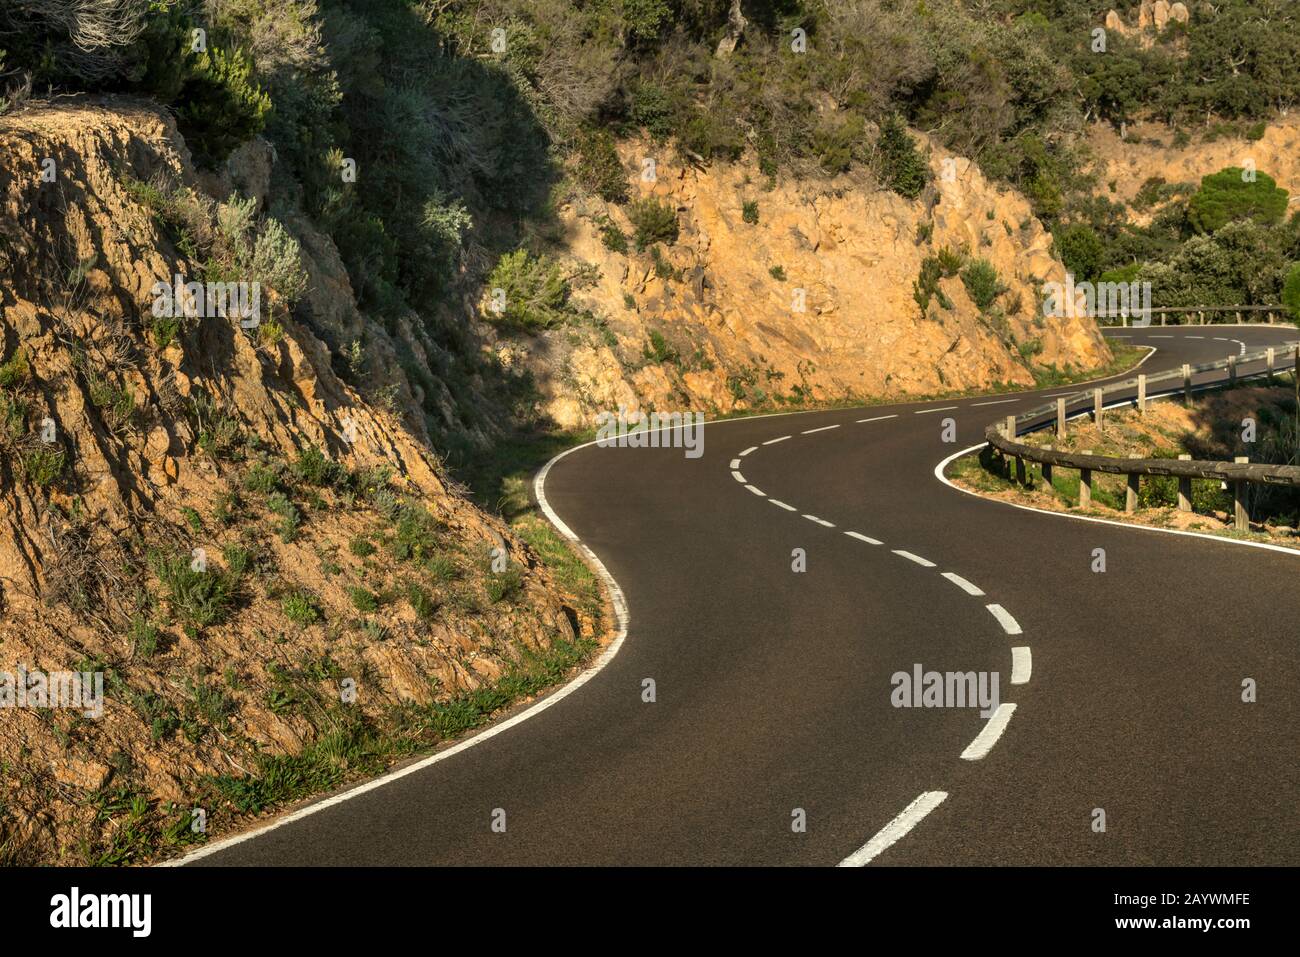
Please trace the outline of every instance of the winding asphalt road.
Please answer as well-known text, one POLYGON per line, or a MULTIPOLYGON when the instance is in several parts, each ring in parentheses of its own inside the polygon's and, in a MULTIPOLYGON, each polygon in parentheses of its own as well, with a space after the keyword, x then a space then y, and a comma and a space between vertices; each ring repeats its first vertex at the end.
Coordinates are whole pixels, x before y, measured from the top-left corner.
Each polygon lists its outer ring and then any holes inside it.
MULTIPOLYGON (((791 864, 1092 864, 1239 865, 1300 863, 1300 785, 1296 591, 1300 555, 1046 515, 963 494, 935 478, 937 463, 982 439, 985 424, 1041 403, 1061 390, 745 419, 710 424, 698 460, 673 449, 581 448, 556 463, 545 482, 549 504, 604 563, 626 593, 631 627, 620 651, 591 680, 554 706, 449 758, 193 861, 204 865, 791 864), (1016 706, 998 737, 974 709, 895 709, 890 676, 917 663, 927 670, 999 672, 1002 700, 1016 706), (1244 678, 1258 682, 1258 702, 1240 701, 1244 678), (807 550, 807 572, 791 571, 795 548, 807 550), (1106 549, 1106 573, 1091 571, 1095 548, 1106 549), (956 444, 941 440, 946 416, 956 421, 956 444), (641 699, 645 678, 655 680, 656 702, 641 699), (506 812, 505 834, 490 828, 497 808, 506 812), (791 828, 795 808, 806 814, 806 831, 791 828), (1094 832, 1095 808, 1105 811, 1105 833, 1094 832)), ((1159 350, 1143 368, 1154 372, 1296 337, 1294 328, 1212 326, 1113 330, 1159 350)))

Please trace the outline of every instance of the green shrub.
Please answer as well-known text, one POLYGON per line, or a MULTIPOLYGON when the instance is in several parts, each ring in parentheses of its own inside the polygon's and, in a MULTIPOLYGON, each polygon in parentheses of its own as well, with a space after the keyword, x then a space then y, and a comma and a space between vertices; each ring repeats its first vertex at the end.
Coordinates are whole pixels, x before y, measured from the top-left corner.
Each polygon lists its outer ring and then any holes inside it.
POLYGON ((769 267, 769 273, 772 278, 780 282, 784 282, 787 277, 784 269, 780 264, 769 267))
POLYGON ((879 172, 882 181, 893 191, 906 198, 915 199, 930 180, 929 164, 919 151, 899 116, 890 116, 882 123, 877 143, 879 172))
POLYGON ((970 262, 961 273, 962 282, 975 305, 982 311, 988 308, 1005 289, 1000 282, 996 269, 991 263, 983 259, 977 259, 970 262))
POLYGON ((375 553, 376 547, 368 540, 362 537, 355 537, 349 543, 349 550, 355 556, 365 558, 375 553))
POLYGON ((759 220, 759 203, 755 200, 751 200, 743 202, 742 211, 742 218, 745 223, 752 225, 758 224, 759 220))
POLYGON ((634 202, 629 206, 628 215, 635 231, 634 236, 637 249, 641 251, 654 244, 661 242, 671 245, 677 240, 679 233, 676 211, 673 206, 652 197, 648 197, 634 202))
POLYGON ((513 567, 504 572, 489 574, 484 585, 489 599, 494 605, 515 595, 521 590, 523 581, 520 569, 513 567))
POLYGON ((25 384, 30 374, 30 366, 25 349, 18 348, 7 361, 0 365, 0 388, 13 389, 25 384))
POLYGON ((367 613, 375 611, 378 607, 378 598, 374 593, 364 587, 350 587, 346 590, 354 607, 358 612, 367 613))
POLYGON ((188 627, 196 631, 224 621, 233 603, 239 579, 229 571, 222 572, 210 564, 203 570, 195 570, 191 556, 181 555, 169 558, 156 551, 149 554, 149 564, 165 590, 164 596, 173 613, 188 627))
POLYGON ((1293 263, 1286 276, 1282 293, 1282 303, 1287 307, 1292 319, 1300 325, 1300 263, 1293 263))
POLYGON ((1105 243, 1092 227, 1085 223, 1079 223, 1065 227, 1055 234, 1054 241, 1058 252, 1068 271, 1080 281, 1091 280, 1100 271, 1105 253, 1105 243))
POLYGON ((488 278, 487 284, 494 301, 499 291, 504 294, 504 303, 500 311, 490 310, 489 315, 494 321, 526 330, 545 329, 568 322, 576 315, 569 305, 570 287, 558 265, 547 256, 534 257, 522 248, 502 256, 488 278))
POLYGON ((628 250, 627 238, 620 228, 610 219, 603 217, 597 224, 600 229, 602 242, 607 249, 620 254, 626 254, 628 250))
POLYGON ((580 136, 578 143, 578 161, 575 173, 580 183, 606 201, 621 203, 627 199, 628 189, 626 172, 616 150, 613 138, 607 131, 588 131, 580 136))
POLYGON ((188 65, 187 75, 179 92, 175 106, 179 126, 196 159, 202 164, 211 166, 223 161, 235 147, 263 131, 272 104, 269 95, 261 89, 254 78, 252 61, 244 51, 236 48, 228 51, 212 46, 208 52, 198 54, 188 65))
POLYGON ((649 343, 645 348, 643 354, 649 360, 660 363, 677 363, 680 357, 678 351, 670 345, 664 336, 656 330, 649 330, 649 343))
POLYGON ((317 623, 321 618, 321 613, 314 596, 306 590, 300 590, 287 595, 282 601, 282 611, 289 620, 300 626, 304 627, 317 623))
POLYGON ((23 469, 27 478, 39 487, 44 488, 53 484, 63 473, 66 463, 66 454, 63 449, 42 445, 27 452, 22 458, 23 469))
POLYGON ((1243 170, 1238 167, 1230 167, 1217 173, 1202 177, 1200 189, 1189 199, 1188 218, 1195 229, 1202 233, 1214 233, 1230 222, 1241 219, 1250 219, 1265 225, 1280 222, 1287 208, 1288 192, 1276 186, 1275 180, 1265 173, 1256 171, 1252 182, 1243 179, 1243 170))

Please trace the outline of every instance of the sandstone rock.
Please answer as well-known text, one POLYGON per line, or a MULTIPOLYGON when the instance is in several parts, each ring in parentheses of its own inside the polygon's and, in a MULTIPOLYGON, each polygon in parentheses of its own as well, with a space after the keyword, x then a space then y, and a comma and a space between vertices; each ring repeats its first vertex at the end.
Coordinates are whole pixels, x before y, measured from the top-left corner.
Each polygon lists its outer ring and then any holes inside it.
POLYGON ((1181 2, 1174 2, 1169 7, 1169 19, 1178 22, 1185 24, 1189 22, 1190 16, 1187 6, 1181 2))
POLYGON ((1152 6, 1152 18, 1153 24, 1156 30, 1160 30, 1164 29, 1168 22, 1170 17, 1170 6, 1167 0, 1156 0, 1152 6))
POLYGON ((89 760, 70 759, 54 764, 54 777, 59 783, 89 791, 95 791, 106 782, 111 771, 108 765, 89 760))

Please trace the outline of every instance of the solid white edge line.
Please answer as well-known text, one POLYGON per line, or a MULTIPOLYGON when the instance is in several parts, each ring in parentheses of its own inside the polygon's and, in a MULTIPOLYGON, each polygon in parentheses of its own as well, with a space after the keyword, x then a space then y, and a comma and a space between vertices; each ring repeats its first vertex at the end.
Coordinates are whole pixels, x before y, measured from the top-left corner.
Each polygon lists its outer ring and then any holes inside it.
POLYGON ((746 484, 744 487, 748 490, 757 495, 761 497, 766 497, 766 493, 751 484, 746 484))
POLYGON ((747 484, 747 479, 738 471, 733 469, 731 473, 732 477, 738 482, 742 484, 747 484))
POLYGON ((801 434, 807 435, 829 430, 839 428, 840 424, 835 424, 803 431, 801 434))
POLYGON ((892 550, 892 553, 916 563, 924 567, 936 567, 934 563, 922 557, 910 552, 903 550, 892 550))
POLYGON ((769 498, 768 501, 775 505, 788 511, 795 512, 797 508, 782 501, 774 498, 769 498))
POLYGON ((947 791, 927 791, 918 796, 901 812, 872 837, 864 846, 841 861, 838 867, 860 867, 864 866, 903 837, 949 796, 947 791))
POLYGON ((968 594, 977 597, 986 595, 985 593, 966 579, 952 572, 943 572, 942 576, 959 587, 968 594))
POLYGON ((1000 624, 1006 633, 1010 635, 1017 635, 1022 634, 1022 630, 1016 619, 999 604, 994 603, 984 606, 1000 624))
POLYGON ((855 531, 845 531, 844 534, 855 539, 874 545, 883 545, 882 541, 870 537, 855 531))
POLYGON ((1010 681, 1012 685, 1021 685, 1029 682, 1032 674, 1032 658, 1030 646, 1020 646, 1011 648, 1012 656, 1012 669, 1010 681))
POLYGON ((979 760, 987 755, 1005 730, 1016 707, 1014 703, 1003 703, 999 705, 976 737, 961 754, 961 759, 970 761, 979 760))
POLYGON ((957 491, 996 505, 1001 505, 1052 517, 1103 524, 1129 530, 1199 538, 1226 545, 1258 548, 1300 557, 1300 550, 1262 542, 1245 541, 1211 535, 1206 533, 1157 527, 1036 508, 1028 505, 989 498, 975 491, 956 485, 943 474, 948 464, 985 446, 987 443, 982 442, 951 455, 936 465, 934 475, 940 482, 957 491))
POLYGON ((765 441, 760 444, 765 446, 777 443, 791 438, 790 434, 781 437, 765 441))
POLYGON ((858 423, 866 423, 890 419, 898 417, 897 413, 892 414, 857 420, 858 423))
POLYGON ((534 492, 539 507, 555 528, 581 551, 608 589, 616 620, 616 632, 613 640, 590 666, 569 682, 517 714, 447 748, 404 767, 279 817, 264 825, 216 841, 179 858, 159 863, 163 867, 179 866, 208 856, 302 819, 417 772, 492 738, 555 705, 587 683, 617 655, 628 633, 629 613, 622 588, 591 549, 583 543, 551 507, 545 495, 544 482, 552 466, 569 454, 595 444, 599 440, 592 440, 559 453, 544 465, 534 480, 534 492))

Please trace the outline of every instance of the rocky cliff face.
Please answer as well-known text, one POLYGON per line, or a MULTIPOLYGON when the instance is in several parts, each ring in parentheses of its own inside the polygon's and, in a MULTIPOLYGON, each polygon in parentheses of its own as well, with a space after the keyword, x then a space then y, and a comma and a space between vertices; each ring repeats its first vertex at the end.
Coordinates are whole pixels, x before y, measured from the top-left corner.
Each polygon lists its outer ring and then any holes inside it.
MULTIPOLYGON (((141 821, 175 801, 185 817, 200 799, 215 822, 231 803, 210 788, 222 776, 239 778, 277 756, 296 754, 328 729, 377 727, 403 708, 427 708, 485 687, 504 672, 595 629, 506 527, 449 489, 430 450, 391 413, 369 405, 332 371, 329 349, 307 328, 284 316, 276 328, 249 332, 223 316, 188 320, 168 332, 151 322, 155 282, 204 276, 191 233, 213 225, 196 221, 178 232, 162 222, 148 198, 170 183, 221 219, 231 207, 209 206, 170 119, 145 105, 82 101, 0 117, 0 669, 103 672, 107 698, 101 720, 83 720, 78 712, 6 707, 0 714, 0 763, 5 769, 0 861, 83 861, 117 853, 114 835, 104 833, 105 802, 142 801, 141 821), (340 698, 348 680, 356 698, 340 698)), ((304 232, 309 280, 306 310, 356 314, 330 240, 304 232)), ((206 183, 223 202, 231 184, 264 202, 266 163, 244 155, 237 181, 206 183)))
MULTIPOLYGON (((1176 142, 1174 131, 1160 123, 1140 122, 1128 126, 1129 139, 1124 139, 1108 124, 1096 123, 1089 129, 1087 142, 1101 186, 1111 199, 1129 204, 1148 181, 1154 179, 1169 184, 1188 184, 1192 193, 1198 187, 1202 177, 1229 167, 1246 167, 1253 162, 1254 168, 1271 176, 1294 197, 1300 194, 1300 117, 1284 117, 1268 125, 1258 141, 1228 136, 1207 142, 1194 138, 1181 145, 1176 142)), ((1134 221, 1144 223, 1150 220, 1151 210, 1135 210, 1130 213, 1134 221)))
POLYGON ((1033 381, 1032 365, 1087 369, 1109 360, 1109 348, 1087 319, 1044 319, 1038 311, 1042 283, 1065 275, 1051 251, 1051 240, 1023 197, 988 183, 974 165, 932 144, 929 157, 936 184, 915 202, 880 188, 860 174, 823 182, 770 182, 749 164, 697 167, 662 158, 662 152, 642 143, 622 149, 628 170, 640 170, 642 156, 657 156, 655 183, 636 182, 633 189, 671 204, 678 212, 680 238, 658 251, 613 252, 602 241, 602 227, 610 222, 628 235, 634 231, 622 208, 593 199, 576 200, 561 211, 566 230, 561 252, 597 267, 600 278, 575 298, 604 323, 593 328, 552 330, 535 337, 499 337, 494 346, 505 363, 524 363, 537 377, 547 414, 565 428, 589 424, 600 411, 628 407, 723 412, 790 400, 914 395, 1033 381), (935 297, 924 315, 913 294, 923 261, 944 249, 993 264, 1005 290, 982 311, 972 301, 958 275, 938 280, 945 297, 935 297))

